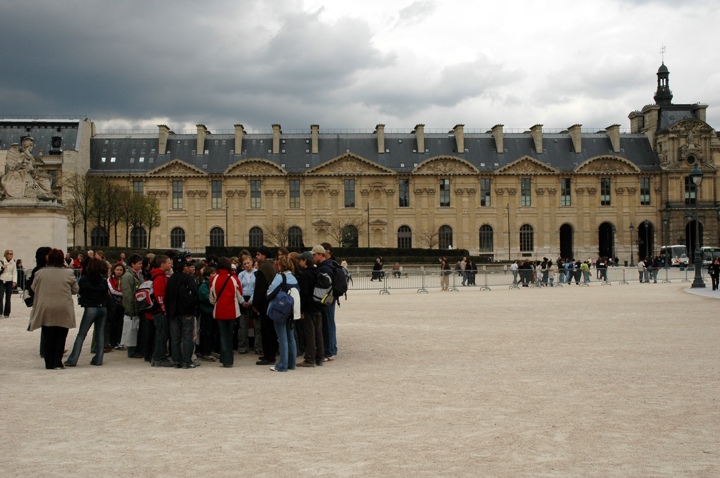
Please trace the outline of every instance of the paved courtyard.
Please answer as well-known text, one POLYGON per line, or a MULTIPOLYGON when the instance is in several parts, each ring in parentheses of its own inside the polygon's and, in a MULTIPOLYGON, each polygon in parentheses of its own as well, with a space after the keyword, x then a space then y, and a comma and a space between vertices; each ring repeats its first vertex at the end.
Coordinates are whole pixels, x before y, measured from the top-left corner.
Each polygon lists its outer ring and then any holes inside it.
MULTIPOLYGON (((194 370, 156 369, 116 351, 106 355, 104 367, 90 367, 89 339, 76 369, 48 372, 38 354, 39 332, 26 332, 28 310, 15 296, 12 318, 0 320, 0 476, 130 476, 375 477, 459 476, 486 477, 720 477, 720 293, 686 293, 687 283, 667 283, 513 290, 464 288, 457 292, 399 290, 383 296, 374 291, 352 291, 338 312, 339 357, 327 366, 279 374, 255 365, 256 355, 237 356, 232 370, 206 363, 194 370)), ((71 348, 77 329, 69 332, 67 348, 71 348)))

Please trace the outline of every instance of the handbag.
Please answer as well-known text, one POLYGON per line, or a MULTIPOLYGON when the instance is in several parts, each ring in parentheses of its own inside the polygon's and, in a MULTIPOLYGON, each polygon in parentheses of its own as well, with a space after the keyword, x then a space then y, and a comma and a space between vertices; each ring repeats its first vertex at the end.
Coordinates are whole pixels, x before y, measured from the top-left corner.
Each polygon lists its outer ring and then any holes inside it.
POLYGON ((34 301, 33 296, 27 295, 29 296, 24 297, 24 302, 27 307, 33 307, 33 303, 34 301))

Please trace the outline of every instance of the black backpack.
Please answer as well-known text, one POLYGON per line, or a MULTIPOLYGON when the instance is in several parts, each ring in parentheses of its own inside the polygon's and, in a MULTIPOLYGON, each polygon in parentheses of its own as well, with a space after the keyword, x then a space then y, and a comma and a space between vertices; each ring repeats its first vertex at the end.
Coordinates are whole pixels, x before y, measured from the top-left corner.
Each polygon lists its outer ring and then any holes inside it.
POLYGON ((333 267, 332 274, 332 282, 333 296, 339 299, 344 294, 347 300, 346 294, 348 289, 348 279, 349 273, 346 268, 340 266, 337 262, 333 261, 332 263, 333 267))

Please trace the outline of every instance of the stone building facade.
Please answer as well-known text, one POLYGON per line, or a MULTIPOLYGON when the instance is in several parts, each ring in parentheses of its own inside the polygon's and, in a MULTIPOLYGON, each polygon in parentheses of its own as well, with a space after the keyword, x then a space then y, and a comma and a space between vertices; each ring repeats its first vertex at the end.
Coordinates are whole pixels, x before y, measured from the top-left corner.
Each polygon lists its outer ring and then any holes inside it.
MULTIPOLYGON (((213 133, 201 124, 193 134, 177 134, 164 124, 154 134, 94 134, 77 142, 87 145, 88 175, 102 175, 137 192, 159 198, 162 225, 152 232, 152 247, 171 247, 201 250, 207 245, 254 246, 271 243, 268 232, 279 223, 288 227, 290 245, 311 245, 325 240, 337 244, 332 231, 345 225, 344 244, 378 247, 463 248, 494 261, 520 258, 616 256, 623 260, 658 252, 662 244, 694 244, 695 191, 686 179, 696 162, 704 173, 698 204, 702 244, 718 245, 717 181, 716 168, 720 161, 720 141, 715 130, 705 122, 706 104, 673 105, 666 65, 658 70, 655 103, 630 114, 630 130, 621 130, 620 125, 589 131, 576 124, 561 131, 546 131, 538 124, 523 132, 505 131, 502 124, 485 131, 472 131, 459 124, 447 132, 426 131, 420 123, 412 131, 396 132, 379 125, 365 133, 325 131, 313 124, 308 131, 284 133, 278 124, 268 132, 248 132, 239 123, 230 131, 213 133)), ((146 246, 147 232, 140 225, 129 232, 134 246, 146 246)), ((114 237, 110 231, 97 231, 93 238, 114 237)))

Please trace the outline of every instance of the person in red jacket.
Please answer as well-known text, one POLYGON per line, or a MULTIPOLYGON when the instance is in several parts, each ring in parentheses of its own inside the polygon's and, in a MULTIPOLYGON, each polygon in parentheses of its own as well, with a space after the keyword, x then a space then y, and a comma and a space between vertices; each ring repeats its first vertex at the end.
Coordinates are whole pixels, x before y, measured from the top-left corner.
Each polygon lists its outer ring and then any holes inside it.
POLYGON ((242 299, 242 287, 237 277, 232 274, 232 264, 230 259, 222 256, 218 261, 217 274, 212 280, 209 293, 210 304, 214 304, 213 315, 218 324, 220 340, 220 360, 223 366, 227 368, 232 367, 234 362, 232 343, 233 326, 235 321, 241 314, 239 303, 242 299))
POLYGON ((173 264, 172 259, 164 255, 159 255, 155 257, 155 267, 150 274, 153 282, 153 291, 157 305, 150 311, 146 313, 146 318, 153 323, 148 327, 152 329, 154 324, 155 333, 154 336, 154 350, 149 344, 145 356, 151 356, 151 366, 162 367, 174 366, 174 364, 168 360, 168 350, 167 345, 169 337, 169 330, 164 300, 167 281, 173 264))

